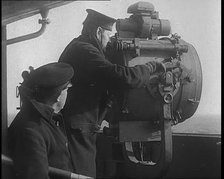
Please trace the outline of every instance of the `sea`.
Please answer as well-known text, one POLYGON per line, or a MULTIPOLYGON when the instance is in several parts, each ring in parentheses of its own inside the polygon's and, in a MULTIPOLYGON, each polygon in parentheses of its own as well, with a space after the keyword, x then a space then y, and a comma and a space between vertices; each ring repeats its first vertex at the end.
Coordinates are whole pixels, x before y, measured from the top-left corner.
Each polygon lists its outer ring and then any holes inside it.
POLYGON ((215 114, 211 114, 207 115, 194 115, 190 118, 181 123, 179 123, 176 125, 172 127, 173 134, 174 133, 185 133, 204 134, 221 134, 221 115, 215 114))

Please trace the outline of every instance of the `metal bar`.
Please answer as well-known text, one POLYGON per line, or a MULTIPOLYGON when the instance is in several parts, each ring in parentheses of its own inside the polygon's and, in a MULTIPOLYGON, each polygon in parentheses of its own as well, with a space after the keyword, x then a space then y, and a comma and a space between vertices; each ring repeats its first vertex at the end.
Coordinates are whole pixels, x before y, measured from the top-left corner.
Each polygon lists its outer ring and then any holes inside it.
POLYGON ((42 25, 41 29, 38 31, 34 33, 26 35, 19 37, 14 38, 9 40, 3 41, 3 45, 5 43, 7 45, 13 44, 16 43, 27 40, 38 37, 39 36, 43 34, 46 28, 46 25, 42 25))
POLYGON ((138 44, 132 43, 125 43, 125 41, 123 41, 123 48, 129 50, 136 50, 136 48, 139 48, 140 50, 155 51, 175 51, 177 50, 181 52, 186 52, 188 51, 188 47, 187 45, 173 44, 172 43, 168 41, 162 40, 157 41, 153 40, 142 41, 140 40, 138 44))
MULTIPOLYGON (((92 177, 87 176, 74 173, 64 170, 52 167, 49 166, 49 174, 51 174, 63 177, 63 178, 65 177, 69 179, 92 179, 92 177)), ((3 164, 5 164, 11 166, 13 165, 13 160, 10 158, 2 154, 1 159, 3 164)))
MULTIPOLYGON (((8 121, 7 120, 7 54, 7 50, 6 45, 3 44, 2 47, 2 53, 1 68, 2 72, 1 73, 1 93, 1 110, 2 134, 2 152, 4 153, 6 152, 7 136, 8 121)), ((4 40, 6 39, 6 35, 7 31, 6 26, 2 26, 2 40, 4 40)))
POLYGON ((162 173, 162 178, 167 172, 169 167, 172 160, 173 151, 172 144, 172 134, 171 125, 171 121, 166 119, 162 119, 162 125, 161 123, 162 131, 162 142, 163 156, 162 161, 163 159, 162 166, 163 164, 161 175, 162 173))
POLYGON ((40 30, 34 33, 18 37, 12 39, 6 40, 3 41, 3 45, 8 45, 16 43, 27 40, 38 37, 39 36, 43 34, 46 28, 46 25, 50 22, 46 19, 49 11, 48 9, 42 9, 41 12, 42 20, 41 20, 38 22, 42 24, 42 25, 40 30))

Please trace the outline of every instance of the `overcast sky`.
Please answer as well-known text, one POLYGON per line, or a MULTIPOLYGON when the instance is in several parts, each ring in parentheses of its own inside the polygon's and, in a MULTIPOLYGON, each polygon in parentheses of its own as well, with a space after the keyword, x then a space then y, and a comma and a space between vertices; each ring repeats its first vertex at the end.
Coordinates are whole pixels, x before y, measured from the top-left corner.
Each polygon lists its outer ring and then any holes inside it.
MULTIPOLYGON (((178 33, 182 39, 193 45, 197 51, 201 62, 203 75, 203 86, 201 100, 196 115, 204 114, 208 115, 212 114, 219 115, 221 120, 221 0, 150 0, 149 2, 153 4, 161 19, 167 19, 171 22, 172 33, 178 33)), ((17 83, 22 81, 21 72, 26 69, 31 65, 36 68, 43 64, 50 62, 57 61, 61 53, 65 47, 72 39, 80 34, 83 22, 87 14, 84 9, 91 8, 115 18, 128 18, 127 10, 128 6, 139 1, 133 0, 112 0, 110 1, 76 1, 66 5, 50 10, 48 17, 51 21, 43 35, 35 39, 8 46, 8 101, 17 101, 8 105, 9 113, 16 114, 15 108, 19 105, 19 101, 15 99, 15 90, 17 83)), ((37 15, 8 25, 8 38, 10 38, 29 33, 39 30, 40 26, 37 22, 41 15, 37 15)))

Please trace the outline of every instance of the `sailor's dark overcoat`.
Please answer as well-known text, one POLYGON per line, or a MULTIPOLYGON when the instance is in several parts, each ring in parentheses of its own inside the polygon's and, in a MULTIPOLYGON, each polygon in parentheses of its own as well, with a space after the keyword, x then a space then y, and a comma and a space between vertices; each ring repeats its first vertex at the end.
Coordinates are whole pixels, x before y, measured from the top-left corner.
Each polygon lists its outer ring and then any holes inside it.
POLYGON ((66 103, 62 113, 64 115, 71 147, 72 158, 75 166, 76 172, 81 174, 95 177, 96 173, 95 159, 96 153, 96 133, 104 117, 104 112, 106 104, 108 91, 112 88, 123 88, 142 87, 147 81, 153 69, 149 66, 141 65, 134 67, 126 67, 113 64, 105 58, 101 45, 95 37, 84 35, 82 35, 77 38, 72 40, 72 41, 65 49, 60 57, 59 61, 69 63, 74 69, 74 78, 72 79, 73 87, 69 89, 66 103))
MULTIPOLYGON (((14 162, 14 167, 16 175, 21 179, 49 179, 48 170, 49 166, 73 172, 73 167, 70 154, 68 148, 68 141, 66 136, 62 118, 62 115, 54 113, 52 108, 42 103, 40 103, 34 100, 32 100, 23 105, 20 111, 15 118, 9 128, 8 132, 8 136, 10 155, 14 162)), ((52 176, 50 177, 55 179, 57 178, 52 176)))

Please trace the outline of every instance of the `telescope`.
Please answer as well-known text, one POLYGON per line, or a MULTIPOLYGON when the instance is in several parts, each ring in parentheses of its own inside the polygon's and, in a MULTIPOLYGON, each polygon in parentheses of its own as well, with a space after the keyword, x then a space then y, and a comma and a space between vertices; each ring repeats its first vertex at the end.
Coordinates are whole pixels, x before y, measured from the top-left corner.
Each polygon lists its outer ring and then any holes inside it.
POLYGON ((114 93, 107 118, 110 123, 109 128, 104 128, 104 133, 115 137, 118 144, 122 145, 123 153, 125 160, 139 167, 145 167, 152 172, 152 176, 164 175, 169 167, 172 160, 172 126, 185 121, 191 117, 197 109, 200 100, 202 88, 202 71, 200 61, 196 50, 191 44, 185 41, 177 34, 171 34, 171 28, 169 20, 159 19, 159 13, 154 10, 154 6, 148 2, 139 2, 132 5, 128 8, 127 12, 131 14, 129 18, 116 20, 116 27, 117 33, 111 39, 110 45, 108 44, 106 52, 108 58, 112 63, 130 67, 133 66, 156 60, 164 63, 167 72, 155 74, 149 77, 148 83, 143 88, 130 89, 114 91, 114 93))

